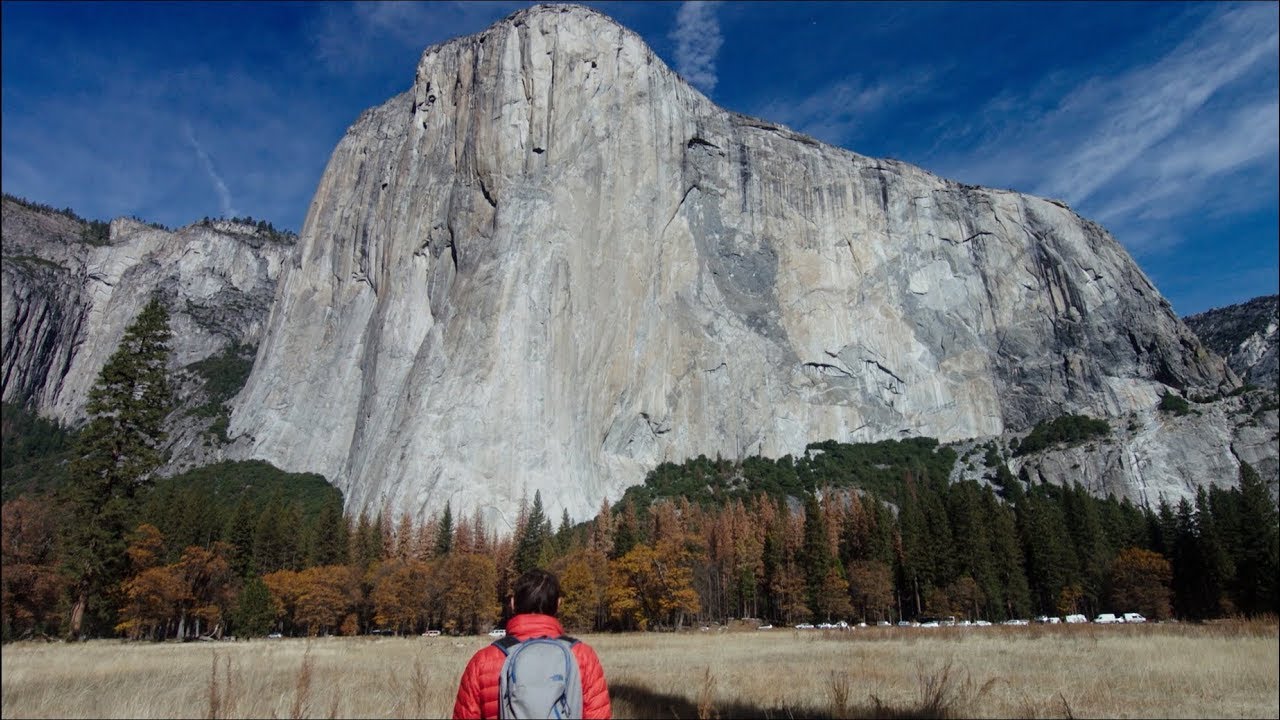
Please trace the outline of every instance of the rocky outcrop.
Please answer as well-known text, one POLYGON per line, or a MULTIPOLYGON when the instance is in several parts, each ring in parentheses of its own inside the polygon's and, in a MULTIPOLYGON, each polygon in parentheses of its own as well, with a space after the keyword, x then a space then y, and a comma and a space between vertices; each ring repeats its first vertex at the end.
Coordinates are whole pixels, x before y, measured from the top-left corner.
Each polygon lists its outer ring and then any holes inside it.
POLYGON ((584 518, 659 462, 696 455, 794 454, 815 440, 865 441, 925 434, 945 440, 1001 435, 1066 412, 1112 417, 1151 410, 1165 390, 1218 395, 1239 381, 1182 323, 1126 252, 1106 231, 1055 200, 958 184, 904 163, 861 156, 716 106, 663 65, 639 37, 590 9, 540 5, 514 14, 484 32, 426 49, 410 90, 361 115, 334 151, 277 294, 252 376, 233 405, 230 453, 330 477, 355 508, 486 510, 495 522, 510 516, 520 495, 540 489, 551 510, 584 518))
POLYGON ((1212 310, 1185 318, 1185 322, 1211 350, 1225 358, 1229 366, 1245 381, 1262 388, 1276 389, 1280 384, 1280 296, 1272 295, 1255 298, 1247 302, 1212 310))
MULTIPOLYGON (((202 383, 191 383, 187 366, 237 345, 256 345, 260 341, 276 282, 293 246, 265 238, 258 229, 245 225, 194 225, 172 232, 129 219, 113 220, 106 243, 95 246, 85 241, 86 223, 67 215, 43 210, 7 197, 3 201, 3 253, 0 257, 2 288, 3 398, 70 426, 83 421, 88 392, 131 321, 153 293, 160 293, 170 308, 173 333, 171 367, 179 377, 180 401, 196 400, 202 383)), ((205 423, 171 419, 172 451, 184 467, 200 460, 191 456, 205 423)))

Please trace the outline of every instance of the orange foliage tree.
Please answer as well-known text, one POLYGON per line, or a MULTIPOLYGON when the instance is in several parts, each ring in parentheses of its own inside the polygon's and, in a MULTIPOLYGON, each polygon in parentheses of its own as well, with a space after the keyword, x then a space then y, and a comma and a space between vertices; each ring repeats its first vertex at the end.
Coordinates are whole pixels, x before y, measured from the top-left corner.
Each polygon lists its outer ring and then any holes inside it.
POLYGON ((428 581, 429 569, 426 563, 412 558, 389 561, 378 566, 370 599, 373 605, 375 623, 381 627, 393 629, 397 635, 413 630, 424 621, 428 606, 428 581))
POLYGON ((860 560, 849 563, 849 586, 856 613, 865 621, 888 620, 894 603, 892 570, 887 563, 876 560, 860 560))
POLYGON ((1114 607, 1121 612, 1138 612, 1153 620, 1165 620, 1171 616, 1171 588, 1172 572, 1169 562, 1159 553, 1136 547, 1129 547, 1117 554, 1111 569, 1111 596, 1114 607))
POLYGON ((59 625, 58 600, 65 587, 65 582, 57 570, 56 543, 56 528, 51 509, 46 502, 24 497, 3 503, 0 528, 0 564, 3 568, 0 579, 0 615, 3 619, 3 636, 5 640, 27 637, 37 634, 55 634, 59 625))

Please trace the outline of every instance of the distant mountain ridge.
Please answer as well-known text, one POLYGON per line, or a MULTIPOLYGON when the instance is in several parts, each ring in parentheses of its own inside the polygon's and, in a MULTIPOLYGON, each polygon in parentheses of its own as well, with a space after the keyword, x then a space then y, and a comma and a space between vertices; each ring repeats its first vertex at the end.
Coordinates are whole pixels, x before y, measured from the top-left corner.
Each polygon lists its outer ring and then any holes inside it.
POLYGON ((1206 346, 1225 359, 1234 372, 1247 382, 1256 386, 1276 390, 1280 384, 1280 295, 1259 296, 1245 302, 1188 316, 1183 320, 1197 335, 1206 346))

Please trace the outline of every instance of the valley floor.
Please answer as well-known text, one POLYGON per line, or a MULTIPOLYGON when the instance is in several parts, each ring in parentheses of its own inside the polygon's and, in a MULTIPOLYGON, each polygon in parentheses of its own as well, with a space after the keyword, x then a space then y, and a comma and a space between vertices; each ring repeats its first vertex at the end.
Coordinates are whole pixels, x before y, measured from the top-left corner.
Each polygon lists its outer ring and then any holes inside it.
MULTIPOLYGON (((1280 713, 1280 634, 1274 620, 1264 623, 1225 622, 1212 625, 1052 626, 966 628, 863 628, 844 631, 775 630, 581 636, 597 649, 612 689, 615 717, 1277 717, 1280 713)), ((448 717, 464 663, 489 637, 334 638, 152 644, 99 641, 77 644, 23 642, 5 646, 0 661, 3 717, 89 718, 256 717, 448 717)))

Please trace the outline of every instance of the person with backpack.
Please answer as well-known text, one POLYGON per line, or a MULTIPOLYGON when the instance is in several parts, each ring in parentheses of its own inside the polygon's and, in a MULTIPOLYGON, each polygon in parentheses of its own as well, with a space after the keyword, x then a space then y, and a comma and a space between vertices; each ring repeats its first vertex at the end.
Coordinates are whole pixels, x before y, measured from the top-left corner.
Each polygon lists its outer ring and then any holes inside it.
POLYGON ((608 720, 611 716, 611 704, 603 670, 595 651, 587 644, 566 635, 556 616, 560 606, 560 584, 554 574, 540 569, 531 569, 516 581, 509 606, 513 614, 506 624, 506 635, 475 653, 462 674, 453 712, 454 719, 537 718, 575 718, 608 720))

